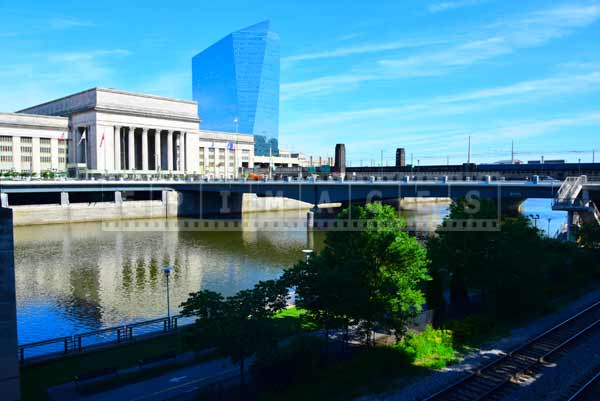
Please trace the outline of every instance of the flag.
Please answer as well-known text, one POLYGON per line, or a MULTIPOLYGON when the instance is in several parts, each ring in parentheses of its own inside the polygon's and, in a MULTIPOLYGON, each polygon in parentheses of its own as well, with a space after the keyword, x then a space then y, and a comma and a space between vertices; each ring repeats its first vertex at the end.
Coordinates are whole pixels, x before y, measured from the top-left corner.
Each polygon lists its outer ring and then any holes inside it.
POLYGON ((86 140, 86 133, 84 132, 79 141, 78 144, 79 145, 84 141, 82 140, 86 140))
POLYGON ((59 141, 64 141, 65 139, 65 137, 64 132, 62 133, 61 134, 59 138, 59 141))
POLYGON ((105 139, 105 135, 104 132, 103 132, 100 143, 99 147, 101 148, 103 144, 105 139))
POLYGON ((214 149, 215 147, 215 142, 213 141, 210 147, 210 149, 214 149))
POLYGON ((227 147, 228 150, 233 150, 235 149, 234 142, 228 142, 227 147))

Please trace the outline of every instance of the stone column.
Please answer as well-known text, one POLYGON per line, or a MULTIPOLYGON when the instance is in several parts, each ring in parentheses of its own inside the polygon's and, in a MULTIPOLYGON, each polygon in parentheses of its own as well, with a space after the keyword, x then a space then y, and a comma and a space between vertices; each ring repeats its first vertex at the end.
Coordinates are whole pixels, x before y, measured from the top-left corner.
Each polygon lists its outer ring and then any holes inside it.
POLYGON ((182 149, 181 140, 181 132, 179 132, 175 134, 175 160, 174 162, 175 170, 181 170, 181 153, 182 149))
POLYGON ((148 131, 145 127, 142 130, 142 170, 146 171, 149 169, 148 150, 148 131))
POLYGON ((14 136, 13 139, 13 145, 12 143, 13 149, 13 168, 14 168, 16 172, 21 172, 21 138, 18 136, 14 136))
POLYGON ((173 163, 173 131, 169 130, 168 132, 167 130, 167 150, 168 170, 169 172, 173 171, 174 164, 173 163))
POLYGON ((181 170, 185 173, 187 173, 187 143, 188 137, 187 139, 187 135, 186 131, 181 133, 182 138, 181 143, 181 149, 180 153, 181 161, 181 170))
POLYGON ((114 129, 114 154, 115 152, 114 159, 114 170, 117 171, 121 170, 121 137, 120 130, 121 132, 120 126, 115 126, 114 129))
POLYGON ((12 210, 0 208, 0 387, 3 400, 10 401, 20 400, 20 374, 17 353, 18 346, 17 339, 16 304, 13 227, 12 210))
POLYGON ((129 127, 128 142, 128 169, 131 170, 135 170, 135 141, 134 137, 135 127, 129 127))
POLYGON ((40 137, 32 137, 32 149, 30 167, 32 174, 41 174, 40 146, 40 137))
POLYGON ((157 172, 158 171, 162 170, 161 161, 162 161, 161 157, 160 148, 160 131, 162 130, 157 129, 154 133, 154 168, 157 172))
POLYGON ((0 207, 4 208, 8 208, 9 207, 8 194, 4 192, 2 193, 0 193, 0 207))
POLYGON ((123 202, 122 197, 122 192, 120 191, 115 191, 114 196, 115 194, 115 204, 120 205, 122 205, 123 202))
POLYGON ((161 131, 160 129, 156 129, 155 134, 155 169, 160 172, 161 168, 161 131))

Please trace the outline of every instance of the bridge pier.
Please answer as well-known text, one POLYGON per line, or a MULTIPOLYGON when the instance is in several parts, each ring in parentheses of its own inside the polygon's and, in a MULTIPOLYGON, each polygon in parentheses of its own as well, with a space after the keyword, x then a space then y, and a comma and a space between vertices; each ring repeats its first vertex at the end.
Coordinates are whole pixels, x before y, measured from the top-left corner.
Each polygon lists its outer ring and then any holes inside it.
POLYGON ((20 399, 20 381, 19 364, 17 356, 17 348, 16 301, 14 264, 14 251, 12 209, 0 208, 0 387, 3 400, 14 401, 20 399))
POLYGON ((500 200, 500 211, 502 216, 506 216, 515 217, 519 215, 521 211, 521 207, 525 199, 517 199, 508 198, 500 200))
POLYGON ((243 194, 226 191, 217 192, 195 191, 181 191, 179 194, 180 198, 178 205, 177 215, 180 217, 197 218, 218 217, 227 217, 232 218, 239 217, 242 212, 242 202, 243 194))
POLYGON ((61 192, 60 197, 61 202, 61 206, 63 206, 68 207, 70 204, 69 197, 69 193, 67 192, 61 192))

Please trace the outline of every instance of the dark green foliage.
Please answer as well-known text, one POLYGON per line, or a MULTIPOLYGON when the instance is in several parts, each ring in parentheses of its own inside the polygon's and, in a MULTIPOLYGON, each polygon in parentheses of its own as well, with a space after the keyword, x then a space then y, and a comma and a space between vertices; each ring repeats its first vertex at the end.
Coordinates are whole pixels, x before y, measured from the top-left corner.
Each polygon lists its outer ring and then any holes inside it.
POLYGON ((470 315, 460 320, 451 320, 444 323, 443 327, 452 332, 453 339, 455 344, 468 345, 475 344, 482 340, 503 332, 503 330, 496 319, 490 317, 485 315, 470 315))
POLYGON ((595 223, 586 223, 588 224, 583 224, 579 231, 578 243, 587 248, 594 249, 600 248, 600 225, 595 223))
MULTIPOLYGON (((428 300, 432 305, 439 306, 442 292, 447 287, 450 291, 450 311, 457 316, 473 310, 470 300, 476 299, 478 308, 495 318, 511 320, 545 310, 549 296, 554 296, 573 287, 584 277, 598 276, 597 255, 578 248, 575 244, 561 242, 541 236, 539 230, 531 226, 530 221, 521 216, 501 218, 500 231, 450 231, 438 230, 437 235, 428 242, 428 254, 432 262, 432 275, 439 283, 428 288, 428 300)), ((462 200, 452 205, 449 219, 469 219, 494 218, 498 210, 492 201, 481 201, 479 211, 468 210, 466 202, 462 200)))
POLYGON ((203 290, 190 294, 189 299, 182 304, 182 314, 186 316, 196 316, 199 329, 204 333, 210 333, 211 338, 223 354, 229 356, 234 363, 239 363, 242 383, 244 379, 244 365, 246 358, 256 353, 260 353, 273 347, 277 344, 277 323, 272 317, 286 306, 287 289, 281 281, 272 280, 259 282, 254 288, 240 291, 234 295, 226 298, 215 292, 208 290, 203 290))
POLYGON ((424 297, 421 291, 421 282, 428 280, 426 252, 420 244, 403 230, 404 224, 392 207, 378 204, 370 204, 365 207, 354 207, 342 211, 338 217, 339 221, 357 221, 366 223, 364 230, 332 231, 327 234, 324 249, 308 261, 299 263, 285 273, 283 279, 288 285, 296 287, 298 306, 305 309, 315 322, 327 331, 334 328, 346 328, 352 324, 361 325, 367 338, 376 324, 384 328, 393 329, 399 336, 407 323, 416 316, 424 302, 424 297))

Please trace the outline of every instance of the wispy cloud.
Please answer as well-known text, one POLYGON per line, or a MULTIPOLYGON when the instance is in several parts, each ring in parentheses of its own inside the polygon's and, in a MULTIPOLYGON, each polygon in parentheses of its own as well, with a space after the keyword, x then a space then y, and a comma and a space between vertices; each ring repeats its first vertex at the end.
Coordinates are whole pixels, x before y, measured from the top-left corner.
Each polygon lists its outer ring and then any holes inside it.
POLYGON ((455 1, 450 1, 440 2, 432 4, 428 7, 428 11, 432 13, 436 13, 450 10, 460 8, 479 5, 487 2, 489 0, 457 0, 455 1))
POLYGON ((517 122, 517 123, 512 122, 489 130, 480 132, 477 136, 477 142, 493 142, 503 138, 527 138, 555 132, 565 128, 589 126, 595 126, 600 124, 600 110, 595 110, 583 113, 559 116, 551 118, 517 122))
POLYGON ((283 65, 289 65, 295 62, 331 58, 343 57, 362 54, 374 53, 378 53, 395 50, 415 48, 424 47, 449 43, 449 38, 427 39, 420 39, 414 38, 412 39, 406 39, 381 43, 362 44, 358 45, 338 48, 326 51, 303 53, 282 58, 283 65))
POLYGON ((434 117, 466 114, 494 108, 504 107, 520 103, 533 102, 557 95, 564 96, 596 91, 600 91, 600 71, 594 71, 582 74, 577 74, 553 76, 544 79, 519 82, 509 85, 486 88, 424 99, 415 100, 407 104, 393 106, 364 108, 359 110, 354 110, 331 112, 324 114, 309 116, 301 121, 286 124, 284 130, 291 133, 313 131, 319 127, 353 123, 360 121, 374 121, 388 118, 408 120, 423 119, 434 117))
POLYGON ((64 17, 59 17, 57 18, 52 18, 47 21, 47 25, 49 29, 56 30, 63 30, 72 28, 87 27, 93 27, 98 25, 90 21, 80 19, 76 19, 64 17))
POLYGON ((79 62, 96 60, 110 58, 127 56, 131 54, 130 51, 123 49, 100 49, 91 51, 79 52, 52 53, 47 55, 48 61, 56 63, 69 62, 79 62))
MULTIPOLYGON (((595 3, 582 5, 564 5, 533 12, 496 22, 482 27, 469 39, 457 43, 452 42, 446 47, 435 46, 431 49, 407 57, 397 58, 381 58, 367 67, 354 68, 347 72, 283 84, 281 89, 283 101, 306 95, 324 95, 339 91, 346 91, 365 82, 392 80, 447 74, 457 69, 480 63, 497 57, 507 55, 521 49, 544 45, 552 40, 563 37, 600 19, 600 5, 595 3)), ((335 57, 363 52, 380 52, 384 49, 393 47, 394 43, 385 43, 378 45, 369 45, 336 49, 329 51, 295 56, 297 61, 327 57, 335 57)), ((426 43, 441 45, 441 41, 433 39, 421 43, 422 47, 427 47, 426 43)))
POLYGON ((79 91, 87 87, 100 86, 113 86, 116 67, 116 61, 131 54, 127 49, 94 49, 83 52, 34 53, 16 63, 12 64, 11 68, 5 68, 0 71, 0 86, 4 87, 0 94, 0 110, 16 110, 73 92, 79 91), (35 76, 35 80, 30 79, 35 76))

